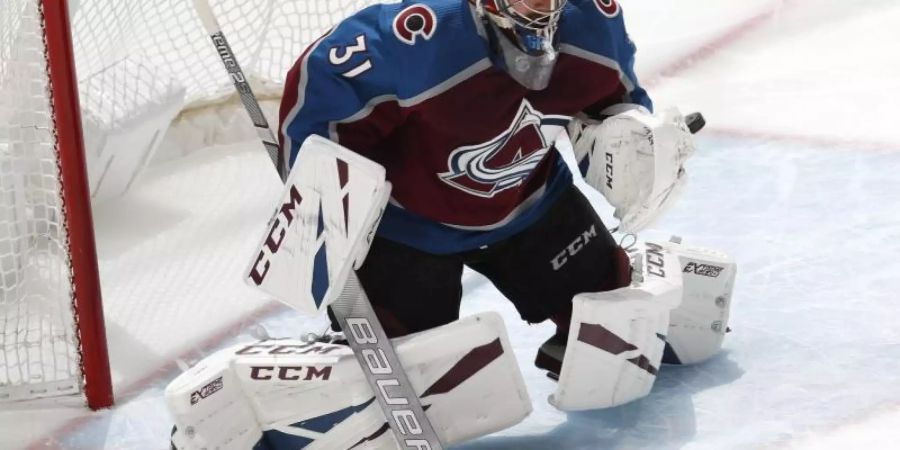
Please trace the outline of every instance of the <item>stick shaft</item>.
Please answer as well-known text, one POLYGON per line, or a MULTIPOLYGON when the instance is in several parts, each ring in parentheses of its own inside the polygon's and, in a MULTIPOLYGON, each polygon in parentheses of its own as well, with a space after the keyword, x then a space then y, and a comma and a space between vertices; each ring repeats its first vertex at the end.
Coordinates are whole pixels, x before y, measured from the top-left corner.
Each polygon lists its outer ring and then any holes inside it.
POLYGON ((235 88, 256 129, 257 133, 282 181, 286 180, 287 172, 284 155, 278 145, 275 136, 243 71, 216 19, 212 12, 207 0, 194 0, 195 7, 201 20, 209 35, 225 68, 232 80, 235 88))
MULTIPOLYGON (((394 348, 378 319, 355 273, 352 270, 332 309, 364 373, 401 448, 442 450, 443 447, 423 409, 420 401, 401 364, 394 348)), ((194 0, 195 6, 235 86, 280 177, 284 182, 288 172, 283 155, 278 146, 273 133, 221 29, 206 0, 194 0)))

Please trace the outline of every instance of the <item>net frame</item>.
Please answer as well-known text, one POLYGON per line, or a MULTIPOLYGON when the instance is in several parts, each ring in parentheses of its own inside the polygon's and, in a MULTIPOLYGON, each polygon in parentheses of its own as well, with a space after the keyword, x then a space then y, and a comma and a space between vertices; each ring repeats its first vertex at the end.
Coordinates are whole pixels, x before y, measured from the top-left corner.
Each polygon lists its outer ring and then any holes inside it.
MULTIPOLYGON (((101 407, 112 402, 107 343, 104 330, 89 200, 105 199, 128 190, 161 141, 178 134, 178 145, 164 148, 189 148, 230 141, 235 131, 247 122, 240 111, 232 124, 228 109, 235 99, 230 81, 210 44, 188 0, 8 0, 0 6, 0 123, 3 118, 3 107, 4 47, 4 7, 19 4, 39 4, 46 44, 48 86, 52 87, 53 124, 39 131, 47 133, 53 130, 54 153, 62 159, 55 163, 53 179, 67 188, 46 215, 67 217, 64 228, 52 221, 49 227, 62 228, 52 244, 67 249, 69 270, 54 277, 70 277, 74 290, 65 295, 71 300, 64 328, 79 328, 79 332, 64 333, 59 339, 75 349, 48 354, 37 351, 38 357, 50 360, 69 357, 87 376, 22 387, 13 398, 41 397, 84 390, 92 407, 101 407), (146 150, 144 154, 131 157, 126 173, 116 184, 111 183, 125 158, 115 153, 127 146, 146 150), (81 274, 82 266, 92 267, 93 274, 81 274), (79 161, 65 162, 75 153, 82 155, 79 161), (75 140, 81 143, 81 149, 68 148, 75 140), (195 130, 210 123, 216 124, 200 132, 195 130), (69 213, 83 215, 69 220, 69 213), (182 137, 184 128, 192 133, 182 137), (80 304, 95 303, 96 307, 80 304)), ((323 35, 343 17, 378 2, 374 0, 212 0, 212 6, 235 45, 255 92, 261 96, 270 118, 283 88, 285 74, 309 43, 323 35)), ((27 323, 40 307, 25 305, 19 313, 27 323)), ((0 350, 0 403, 4 400, 2 371, 4 354, 0 350)), ((3 123, 0 124, 0 165, 4 148, 3 123)), ((29 224, 24 234, 46 233, 29 224)), ((3 232, 0 228, 0 263, 3 258, 3 232)), ((3 336, 3 311, 0 307, 0 340, 3 336)), ((0 227, 4 226, 3 205, 0 199, 0 227)), ((43 331, 45 323, 26 325, 43 331)), ((110 321, 117 315, 113 300, 110 321)), ((4 180, 0 180, 0 198, 3 192, 4 180)))
POLYGON ((37 110, 17 109, 15 104, 6 106, 15 119, 8 127, 12 137, 7 144, 12 163, 4 172, 8 179, 20 178, 19 191, 14 193, 25 206, 20 209, 32 215, 23 219, 32 237, 45 243, 46 248, 26 242, 29 237, 18 238, 13 230, 10 237, 35 254, 25 269, 37 274, 31 282, 48 293, 47 305, 33 307, 28 303, 43 300, 18 291, 26 276, 4 284, 1 353, 5 373, 0 393, 5 400, 31 399, 83 392, 90 408, 99 409, 113 405, 113 394, 100 288, 96 248, 94 237, 77 80, 67 1, 61 0, 27 0, 19 3, 23 8, 21 21, 37 20, 40 24, 26 23, 21 26, 39 28, 43 62, 34 57, 20 73, 15 73, 15 49, 11 49, 6 74, 8 81, 19 75, 21 83, 32 88, 44 86, 45 103, 37 110), (30 165, 16 163, 15 156, 42 152, 47 146, 52 152, 52 161, 42 160, 30 165), (29 192, 30 183, 39 185, 49 192, 29 192), (10 310, 25 311, 7 319, 10 310), (66 289, 55 289, 53 284, 69 284, 66 289), (29 70, 38 67, 43 68, 43 75, 29 70), (33 225, 46 218, 44 228, 33 225), (35 17, 26 17, 26 11, 36 11, 35 17), (39 201, 34 201, 25 194, 36 196, 39 201))
POLYGON ((62 184, 63 208, 67 226, 76 329, 80 338, 81 364, 84 375, 84 389, 89 407, 96 409, 111 406, 114 400, 104 321, 88 179, 74 54, 67 2, 62 0, 41 0, 45 29, 57 32, 45 32, 51 100, 62 184))

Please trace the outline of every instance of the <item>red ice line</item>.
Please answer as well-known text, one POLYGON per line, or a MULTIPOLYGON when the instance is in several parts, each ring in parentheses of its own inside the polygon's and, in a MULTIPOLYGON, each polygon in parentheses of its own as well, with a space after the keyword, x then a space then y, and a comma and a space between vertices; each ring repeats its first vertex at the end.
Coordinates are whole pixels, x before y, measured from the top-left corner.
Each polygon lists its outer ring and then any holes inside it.
POLYGON ((715 126, 704 129, 703 134, 711 133, 722 136, 755 140, 775 141, 813 146, 820 148, 844 148, 856 150, 873 150, 896 151, 900 150, 900 143, 894 142, 846 138, 831 136, 804 135, 792 133, 783 133, 715 126))
MULTIPOLYGON (((776 14, 781 7, 776 7, 740 23, 696 50, 660 70, 658 74, 650 77, 646 85, 651 86, 658 84, 668 77, 673 76, 690 68, 702 61, 708 59, 721 49, 730 45, 759 27, 776 14)), ((281 309, 277 303, 269 303, 250 314, 229 324, 207 338, 199 346, 201 351, 205 353, 213 349, 221 341, 239 331, 244 324, 251 320, 261 320, 273 314, 281 309)), ((118 398, 129 397, 144 391, 159 380, 178 369, 176 361, 194 356, 198 350, 196 347, 186 351, 155 370, 150 371, 147 376, 129 384, 117 392, 118 398)), ((45 449, 94 420, 98 416, 90 413, 70 420, 43 437, 34 441, 26 447, 29 450, 45 449)), ((721 129, 713 131, 736 136, 746 136, 772 138, 769 134, 756 134, 750 131, 728 130, 721 129)), ((812 139, 784 135, 783 140, 793 140, 812 141, 812 139)), ((797 0, 784 0, 783 5, 794 4, 797 0)), ((822 138, 822 140, 833 144, 835 140, 822 138)), ((895 144, 892 148, 898 148, 895 144)))
MULTIPOLYGON (((694 66, 698 63, 706 60, 722 49, 731 45, 758 28, 774 17, 781 7, 776 7, 758 14, 739 23, 695 50, 664 67, 656 74, 649 77, 643 84, 650 87, 660 84, 668 77, 674 76, 694 66)), ((783 4, 792 3, 796 0, 784 0, 783 4)))
MULTIPOLYGON (((257 323, 284 310, 282 305, 271 300, 247 315, 236 319, 209 335, 197 345, 187 349, 167 362, 155 369, 147 372, 145 376, 115 391, 117 402, 134 397, 146 390, 163 378, 180 371, 177 361, 188 360, 198 355, 207 354, 218 347, 222 341, 234 336, 248 323, 257 323)), ((56 448, 65 437, 88 425, 95 420, 103 420, 101 415, 109 412, 89 413, 72 419, 42 437, 30 443, 26 448, 32 450, 56 448)))
MULTIPOLYGON (((801 3, 801 0, 782 0, 781 5, 760 13, 742 22, 683 57, 659 70, 657 74, 650 76, 643 85, 650 87, 663 83, 667 78, 675 76, 693 67, 697 64, 708 59, 722 49, 731 45, 763 25, 783 9, 801 3)), ((873 141, 833 136, 826 136, 804 135, 792 133, 779 133, 755 130, 713 126, 706 129, 704 133, 712 133, 732 137, 800 143, 825 147, 843 147, 864 150, 900 150, 900 143, 884 141, 873 141)))

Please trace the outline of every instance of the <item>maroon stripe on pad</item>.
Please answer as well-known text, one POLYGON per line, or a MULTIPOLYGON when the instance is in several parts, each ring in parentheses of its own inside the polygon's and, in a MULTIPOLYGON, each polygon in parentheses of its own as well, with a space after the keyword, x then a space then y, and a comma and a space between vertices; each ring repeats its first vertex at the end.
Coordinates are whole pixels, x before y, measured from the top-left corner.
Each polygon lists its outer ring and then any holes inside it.
POLYGON ((458 386, 481 370, 495 360, 505 353, 499 338, 490 343, 472 350, 467 354, 446 373, 422 394, 422 398, 432 395, 442 394, 450 391, 458 386))
MULTIPOLYGON (((626 341, 601 325, 595 324, 581 323, 577 340, 592 346, 615 355, 630 351, 638 350, 638 347, 626 341)), ((626 360, 655 376, 658 372, 657 368, 653 366, 649 359, 643 355, 632 358, 626 360)))

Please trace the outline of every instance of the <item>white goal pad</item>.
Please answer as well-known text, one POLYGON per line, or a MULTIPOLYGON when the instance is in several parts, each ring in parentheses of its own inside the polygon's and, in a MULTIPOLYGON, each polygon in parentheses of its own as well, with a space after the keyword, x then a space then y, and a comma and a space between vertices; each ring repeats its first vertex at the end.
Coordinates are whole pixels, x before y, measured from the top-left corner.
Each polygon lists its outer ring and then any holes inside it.
POLYGON ((611 291, 579 294, 573 299, 573 314, 564 358, 556 392, 548 400, 560 410, 569 411, 615 407, 645 396, 649 393, 656 379, 665 347, 670 311, 680 304, 683 291, 681 271, 677 255, 658 244, 648 242, 637 258, 646 262, 637 269, 640 276, 629 286, 611 291))
POLYGON ((734 284, 737 272, 737 264, 733 258, 720 251, 673 242, 668 242, 660 244, 678 256, 683 278, 684 292, 681 305, 671 312, 664 362, 674 364, 694 364, 708 360, 720 351, 728 329, 734 284))
POLYGON ((385 172, 382 166, 327 139, 314 135, 305 141, 285 185, 285 190, 248 270, 247 281, 302 313, 316 315, 337 298, 351 270, 361 266, 389 196, 390 184, 385 181, 385 172))
MULTIPOLYGON (((179 449, 239 449, 258 448, 270 450, 301 448, 308 450, 341 449, 395 449, 399 446, 350 348, 343 345, 293 340, 269 340, 236 346, 217 353, 175 379, 166 389, 166 398, 178 428, 172 440, 179 449)), ((494 312, 465 318, 447 325, 394 340, 398 355, 442 443, 452 445, 507 428, 521 421, 531 412, 531 402, 501 318, 494 312)), ((389 398, 395 387, 382 386, 389 398)))

